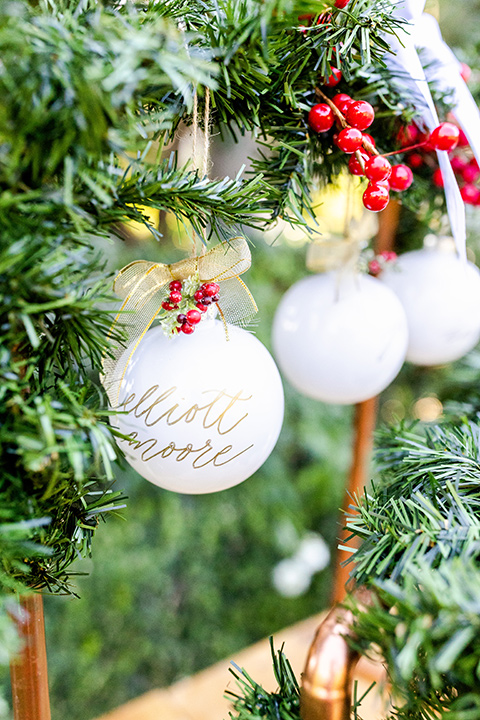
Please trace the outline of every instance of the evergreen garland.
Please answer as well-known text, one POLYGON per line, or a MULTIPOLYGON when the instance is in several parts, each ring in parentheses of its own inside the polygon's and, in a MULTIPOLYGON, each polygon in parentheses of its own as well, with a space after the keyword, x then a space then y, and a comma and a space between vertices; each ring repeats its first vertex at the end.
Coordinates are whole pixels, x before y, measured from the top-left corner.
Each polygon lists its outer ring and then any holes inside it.
POLYGON ((365 585, 373 590, 373 604, 370 608, 359 607, 351 598, 348 603, 355 611, 356 645, 364 652, 369 652, 373 643, 385 660, 395 705, 389 718, 395 719, 445 717, 466 720, 477 718, 480 705, 478 622, 480 587, 479 559, 480 553, 480 426, 475 422, 466 420, 460 424, 449 423, 417 430, 405 427, 381 430, 377 437, 377 456, 380 478, 357 503, 347 518, 347 528, 362 541, 353 555, 355 563, 351 573, 357 583, 365 585))

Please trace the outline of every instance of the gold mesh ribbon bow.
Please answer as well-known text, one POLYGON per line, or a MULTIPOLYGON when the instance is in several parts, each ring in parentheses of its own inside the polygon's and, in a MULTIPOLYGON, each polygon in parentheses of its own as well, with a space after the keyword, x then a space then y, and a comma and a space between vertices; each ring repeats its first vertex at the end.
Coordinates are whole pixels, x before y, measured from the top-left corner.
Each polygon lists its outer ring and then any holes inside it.
POLYGON ((165 264, 139 260, 131 263, 121 270, 114 281, 114 291, 124 300, 108 334, 109 350, 103 361, 103 384, 107 392, 112 407, 118 406, 121 384, 128 366, 143 337, 162 309, 162 303, 168 298, 170 281, 198 277, 199 283, 215 282, 220 285, 220 299, 216 304, 222 321, 245 326, 258 310, 252 295, 240 277, 251 265, 251 253, 244 237, 237 237, 219 244, 203 255, 188 258, 173 264, 165 264), (126 346, 112 344, 112 337, 120 322, 127 335, 126 346))

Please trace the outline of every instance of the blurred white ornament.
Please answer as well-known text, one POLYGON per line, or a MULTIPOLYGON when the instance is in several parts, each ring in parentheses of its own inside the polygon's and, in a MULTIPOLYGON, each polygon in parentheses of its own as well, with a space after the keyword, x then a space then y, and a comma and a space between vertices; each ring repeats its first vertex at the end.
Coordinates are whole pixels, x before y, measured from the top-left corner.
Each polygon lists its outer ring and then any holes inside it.
POLYGON ((480 338, 480 272, 472 263, 460 260, 450 244, 438 244, 433 247, 427 247, 401 255, 393 266, 387 268, 381 275, 381 281, 396 293, 404 308, 408 320, 409 338, 407 360, 418 365, 439 365, 459 359, 476 345, 480 338))
POLYGON ((330 552, 327 544, 322 536, 316 533, 308 533, 302 540, 295 556, 298 560, 306 565, 314 573, 322 570, 327 567, 330 561, 330 552))
POLYGON ((251 333, 228 324, 228 341, 222 322, 210 318, 199 324, 192 335, 180 334, 173 338, 167 338, 160 327, 149 329, 129 362, 121 384, 119 410, 127 413, 114 416, 110 422, 130 439, 119 441, 126 454, 126 459, 144 478, 166 489, 182 493, 199 494, 223 490, 246 480, 264 463, 276 444, 282 426, 284 405, 282 384, 276 365, 266 348, 251 333))
POLYGON ((272 581, 275 588, 283 597, 297 597, 305 593, 311 585, 312 573, 308 567, 303 563, 298 562, 295 558, 288 558, 280 561, 273 569, 272 574, 272 581))
POLYGON ((321 535, 314 533, 308 533, 301 541, 294 556, 280 561, 272 570, 272 579, 273 585, 280 594, 286 597, 296 597, 305 593, 310 586, 314 574, 324 569, 330 563, 330 552, 327 544, 321 535))
POLYGON ((379 393, 396 377, 404 361, 407 344, 407 324, 404 311, 395 294, 374 278, 349 271, 341 273, 334 272, 306 277, 290 288, 280 302, 273 323, 273 341, 274 353, 282 371, 294 387, 307 396, 324 402, 346 404, 361 402, 379 393))

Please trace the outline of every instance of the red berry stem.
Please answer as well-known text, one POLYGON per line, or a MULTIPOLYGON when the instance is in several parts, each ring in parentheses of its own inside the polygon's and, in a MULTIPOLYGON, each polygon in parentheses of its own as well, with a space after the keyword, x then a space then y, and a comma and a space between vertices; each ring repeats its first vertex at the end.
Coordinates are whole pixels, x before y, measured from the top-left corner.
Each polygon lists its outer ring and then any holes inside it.
POLYGON ((362 154, 361 150, 358 150, 354 153, 363 171, 364 174, 365 172, 365 163, 364 158, 362 154))
POLYGON ((427 139, 423 141, 423 142, 412 145, 411 146, 403 147, 398 150, 389 152, 390 153, 383 153, 383 156, 386 157, 405 153, 418 148, 423 147, 428 144, 428 139, 427 139))

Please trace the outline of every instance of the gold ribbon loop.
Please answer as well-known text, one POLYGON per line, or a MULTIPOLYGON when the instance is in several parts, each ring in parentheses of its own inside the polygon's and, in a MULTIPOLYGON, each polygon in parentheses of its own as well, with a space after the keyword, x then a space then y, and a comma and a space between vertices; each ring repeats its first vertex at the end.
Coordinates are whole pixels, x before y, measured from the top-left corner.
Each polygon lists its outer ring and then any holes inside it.
POLYGON ((107 392, 112 407, 118 406, 121 384, 128 366, 140 342, 162 309, 162 304, 169 296, 169 283, 173 280, 198 279, 198 283, 215 282, 220 284, 220 298, 217 305, 222 321, 246 326, 258 310, 253 297, 239 276, 251 266, 251 253, 244 237, 235 237, 216 246, 203 255, 185 259, 173 264, 164 264, 138 260, 121 269, 114 282, 114 291, 123 299, 123 303, 113 323, 107 338, 109 354, 104 357, 102 381, 107 392), (115 344, 112 339, 120 323, 127 336, 125 345, 115 344))

